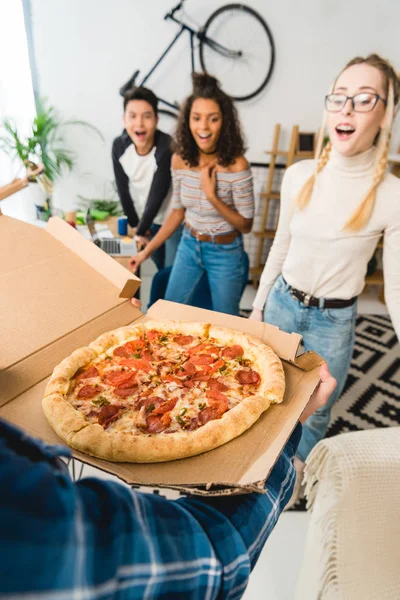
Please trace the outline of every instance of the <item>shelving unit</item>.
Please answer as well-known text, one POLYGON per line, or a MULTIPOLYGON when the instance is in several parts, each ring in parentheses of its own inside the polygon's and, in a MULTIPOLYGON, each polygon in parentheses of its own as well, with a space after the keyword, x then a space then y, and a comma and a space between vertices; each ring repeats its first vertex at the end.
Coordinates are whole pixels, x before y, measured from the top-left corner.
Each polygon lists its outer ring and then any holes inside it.
POLYGON ((275 229, 268 229, 267 224, 271 201, 280 201, 280 190, 273 190, 273 185, 277 158, 284 159, 285 163, 285 169, 292 165, 296 160, 310 158, 314 158, 315 133, 300 133, 298 125, 293 126, 288 150, 279 150, 279 142, 281 131, 281 124, 276 124, 274 130, 272 149, 265 152, 270 157, 268 173, 265 192, 260 195, 264 202, 261 220, 261 230, 252 232, 258 241, 255 264, 250 270, 254 288, 257 287, 258 282, 264 266, 262 262, 262 256, 265 239, 273 240, 276 232, 275 229), (302 139, 311 143, 312 149, 303 149, 301 143, 302 139))

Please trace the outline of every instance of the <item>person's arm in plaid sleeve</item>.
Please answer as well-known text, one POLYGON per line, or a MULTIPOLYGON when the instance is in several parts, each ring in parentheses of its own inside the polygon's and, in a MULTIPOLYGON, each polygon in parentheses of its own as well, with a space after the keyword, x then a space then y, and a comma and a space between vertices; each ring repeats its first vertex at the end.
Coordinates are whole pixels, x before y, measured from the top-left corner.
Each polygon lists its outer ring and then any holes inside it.
MULTIPOLYGON (((37 600, 66 600, 78 597, 94 600, 102 598, 135 599, 177 598, 184 599, 240 598, 261 550, 292 492, 295 477, 292 459, 301 435, 302 426, 298 425, 267 480, 266 493, 207 499, 184 498, 173 502, 155 495, 138 493, 121 484, 89 477, 75 484, 60 463, 59 454, 69 455, 69 450, 63 447, 48 446, 27 436, 21 431, 0 420, 0 582, 0 598, 14 599, 25 597, 37 600)), ((314 396, 314 410, 325 402, 333 388, 326 376, 319 393, 314 396)), ((305 411, 303 421, 310 413, 305 411)))

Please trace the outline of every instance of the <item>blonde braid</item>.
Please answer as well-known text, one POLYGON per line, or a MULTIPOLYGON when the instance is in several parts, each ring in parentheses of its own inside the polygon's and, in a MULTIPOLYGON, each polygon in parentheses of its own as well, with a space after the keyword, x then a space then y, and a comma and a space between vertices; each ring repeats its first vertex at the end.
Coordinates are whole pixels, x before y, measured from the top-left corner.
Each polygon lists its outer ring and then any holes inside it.
POLYGON ((384 119, 377 146, 376 161, 376 168, 372 186, 360 204, 344 226, 344 230, 355 231, 361 230, 368 222, 372 214, 375 202, 377 189, 384 177, 387 168, 390 143, 391 129, 394 113, 394 101, 393 84, 389 81, 387 106, 384 119))
POLYGON ((305 183, 301 189, 296 199, 295 205, 301 210, 305 208, 310 200, 313 189, 316 179, 317 175, 322 171, 327 164, 332 146, 331 142, 329 141, 324 148, 318 160, 317 165, 316 171, 312 175, 305 183))

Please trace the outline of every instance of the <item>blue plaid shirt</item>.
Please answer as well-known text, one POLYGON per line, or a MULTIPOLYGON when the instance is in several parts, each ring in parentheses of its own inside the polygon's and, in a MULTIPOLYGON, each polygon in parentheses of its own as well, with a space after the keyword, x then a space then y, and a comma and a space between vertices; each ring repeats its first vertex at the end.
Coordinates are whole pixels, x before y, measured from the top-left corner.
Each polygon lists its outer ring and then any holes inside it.
POLYGON ((31 437, 0 419, 0 598, 28 600, 157 599, 202 599, 241 598, 263 546, 293 490, 295 475, 292 459, 301 435, 301 425, 297 427, 276 464, 265 486, 266 493, 212 498, 186 497, 173 501, 155 495, 136 492, 115 482, 86 477, 74 484, 59 456, 70 456, 69 450, 63 446, 51 446, 31 437))

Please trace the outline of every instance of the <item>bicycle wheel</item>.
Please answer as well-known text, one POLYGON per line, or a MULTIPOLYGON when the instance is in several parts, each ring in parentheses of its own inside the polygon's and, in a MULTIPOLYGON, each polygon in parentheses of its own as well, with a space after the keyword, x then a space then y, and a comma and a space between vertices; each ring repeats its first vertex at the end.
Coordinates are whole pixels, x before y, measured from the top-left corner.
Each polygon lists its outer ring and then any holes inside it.
POLYGON ((177 124, 178 114, 168 110, 163 109, 159 109, 158 112, 159 120, 158 125, 158 129, 172 136, 174 136, 177 124))
POLYGON ((221 7, 210 16, 203 28, 200 38, 199 52, 201 65, 204 71, 214 75, 219 81, 224 91, 234 99, 240 101, 247 100, 254 97, 264 89, 272 75, 275 59, 275 47, 271 31, 262 17, 251 8, 242 4, 230 4, 221 7))

